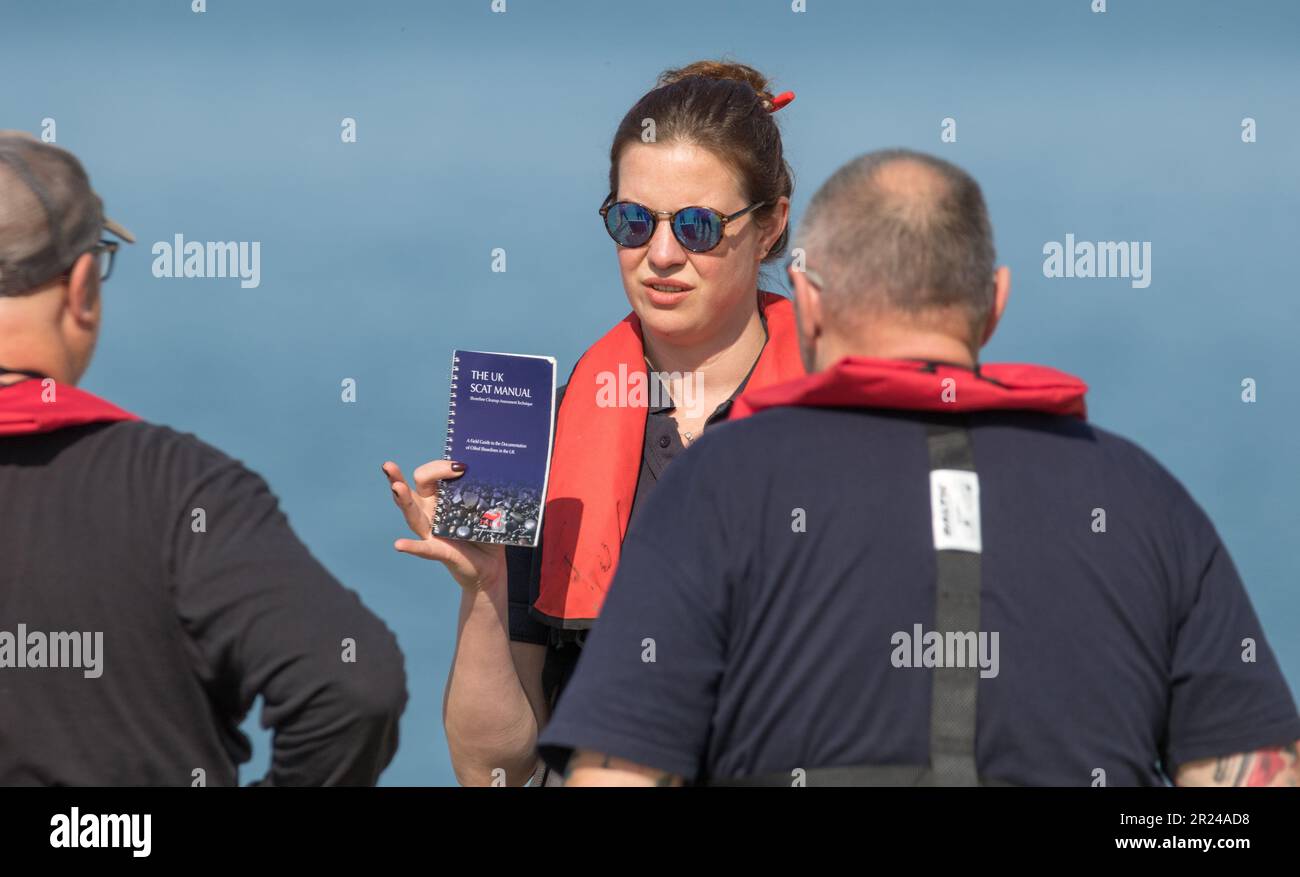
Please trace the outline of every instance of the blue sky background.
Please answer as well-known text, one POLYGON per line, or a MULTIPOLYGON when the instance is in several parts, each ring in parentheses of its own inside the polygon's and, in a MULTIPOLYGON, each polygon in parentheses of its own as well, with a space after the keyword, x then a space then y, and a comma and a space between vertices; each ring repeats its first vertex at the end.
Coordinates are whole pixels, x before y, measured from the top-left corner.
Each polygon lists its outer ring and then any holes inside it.
MULTIPOLYGON (((209 0, 206 14, 192 14, 189 0, 0 1, 0 126, 39 132, 42 118, 55 118, 59 144, 79 154, 109 208, 143 243, 122 253, 107 292, 106 329, 85 386, 152 420, 196 433, 264 474, 310 549, 399 634, 412 693, 387 785, 454 783, 439 717, 460 595, 442 568, 394 553, 391 540, 406 533, 378 467, 390 457, 409 469, 441 454, 450 350, 456 347, 555 355, 565 376, 580 352, 627 311, 612 246, 594 213, 605 193, 609 140, 621 116, 663 68, 725 54, 758 67, 799 98, 779 114, 796 180, 795 221, 816 186, 849 157, 878 147, 909 146, 952 159, 976 175, 990 204, 1000 260, 1013 269, 1012 303, 985 360, 1036 361, 1080 374, 1090 383, 1092 419, 1145 445, 1183 481, 1219 525, 1295 692, 1300 686, 1300 607, 1295 546, 1300 519, 1300 411, 1293 351, 1300 315, 1297 288, 1300 3, 1112 0, 1099 16, 1086 0, 964 2, 807 0, 808 12, 791 13, 789 0, 656 0, 654 4, 509 0, 505 15, 489 12, 489 0, 369 3, 209 0), (250 290, 229 279, 154 279, 149 246, 179 233, 189 239, 262 241, 262 286, 250 290), (1080 239, 1152 241, 1153 281, 1146 290, 1122 280, 1044 279, 1042 245, 1070 232, 1080 239), (340 143, 340 119, 357 119, 358 143, 340 143), (1242 117, 1258 119, 1258 143, 1241 143, 1242 117), (957 119, 958 142, 940 143, 940 119, 957 119), (507 249, 508 272, 490 272, 492 248, 507 249), (1240 401, 1242 378, 1258 381, 1258 403, 1240 401), (357 380, 357 403, 340 402, 340 381, 357 380)), ((240 774, 245 783, 266 768, 269 739, 251 716, 256 755, 240 774)))

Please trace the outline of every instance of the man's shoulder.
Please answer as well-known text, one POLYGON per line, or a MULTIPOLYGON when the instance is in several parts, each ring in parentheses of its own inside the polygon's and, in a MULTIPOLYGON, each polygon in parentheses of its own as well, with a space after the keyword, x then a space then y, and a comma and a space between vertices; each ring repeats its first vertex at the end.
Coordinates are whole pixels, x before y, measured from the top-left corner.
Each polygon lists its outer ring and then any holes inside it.
POLYGON ((144 420, 133 420, 117 422, 99 432, 95 439, 105 444, 118 446, 127 451, 158 457, 162 456, 192 458, 201 462, 223 463, 234 462, 230 456, 192 433, 181 431, 169 426, 144 420))
POLYGON ((1201 539, 1218 540, 1214 527, 1207 513, 1180 479, 1151 452, 1132 439, 1100 428, 1093 428, 1098 437, 1099 449, 1115 477, 1123 479, 1143 492, 1150 508, 1162 510, 1162 518, 1201 539))
POLYGON ((797 406, 781 406, 763 410, 741 418, 727 420, 708 428, 692 450, 710 448, 709 453, 718 458, 740 455, 752 460, 754 455, 763 456, 784 452, 794 446, 811 448, 821 445, 832 445, 843 440, 846 434, 872 428, 866 424, 881 412, 866 409, 797 406))
POLYGON ((106 479, 113 480, 108 470, 119 469, 119 475, 137 483, 163 484, 168 490, 181 489, 194 482, 210 479, 220 473, 243 476, 256 475, 237 459, 192 433, 144 420, 133 420, 92 427, 74 443, 81 449, 80 457, 100 470, 106 479))
POLYGON ((1087 439, 1069 446, 1079 453, 1092 453, 1095 458, 1095 469, 1115 479, 1138 489, 1157 492, 1166 501, 1191 501, 1182 483, 1152 453, 1133 439, 1099 426, 1072 418, 1056 418, 1064 422, 1061 431, 1063 437, 1087 439))
POLYGON ((681 477, 688 477, 692 483, 725 482, 734 485, 739 481, 753 485, 764 472, 774 472, 793 457, 813 456, 828 461, 828 452, 845 444, 845 435, 837 421, 844 421, 856 412, 791 406, 768 409, 742 418, 724 421, 710 426, 668 470, 664 477, 672 477, 674 468, 683 470, 681 477))
POLYGON ((712 428, 711 432, 718 439, 741 444, 752 442, 755 438, 790 433, 801 433, 807 424, 868 413, 865 409, 843 409, 801 406, 776 406, 742 417, 729 419, 712 428))
POLYGON ((1152 453, 1135 440, 1128 437, 1099 426, 1091 425, 1090 430, 1096 441, 1100 451, 1110 460, 1147 471, 1154 476, 1173 478, 1169 472, 1152 453))
MULTIPOLYGON (((1034 483, 1053 494, 1086 491, 1095 497, 1108 496, 1114 501, 1160 512, 1144 517, 1143 527, 1164 533, 1193 534, 1199 541, 1213 535, 1208 517, 1183 483, 1151 452, 1135 440, 1092 423, 1073 417, 1032 412, 991 412, 980 418, 984 441, 1002 445, 992 450, 1003 467, 1051 472, 1050 480, 1020 478, 1015 481, 1027 490, 1034 483)), ((981 455, 981 437, 978 433, 975 440, 977 468, 981 455)))
MULTIPOLYGON (((719 424, 707 430, 691 451, 697 465, 709 470, 730 459, 746 467, 759 460, 795 453, 822 453, 875 438, 884 443, 907 436, 899 427, 923 428, 932 415, 905 410, 795 406, 779 406, 719 424)), ((1013 436, 1017 447, 1035 446, 1042 453, 1015 456, 1018 461, 1050 460, 1052 465, 1092 458, 1094 466, 1120 479, 1172 496, 1186 493, 1178 480, 1148 451, 1133 440, 1078 418, 1033 412, 999 411, 974 414, 967 422, 978 432, 1000 432, 1005 437, 1013 436)))

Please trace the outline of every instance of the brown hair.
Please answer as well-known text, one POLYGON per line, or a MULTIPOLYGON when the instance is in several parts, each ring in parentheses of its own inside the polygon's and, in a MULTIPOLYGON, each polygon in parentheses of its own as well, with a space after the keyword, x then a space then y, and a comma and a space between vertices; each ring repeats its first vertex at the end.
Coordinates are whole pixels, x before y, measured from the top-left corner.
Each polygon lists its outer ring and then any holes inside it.
MULTIPOLYGON (((659 76, 656 87, 643 96, 626 114, 615 133, 610 152, 610 192, 618 192, 618 161, 626 145, 642 141, 643 119, 653 119, 656 142, 688 142, 706 148, 736 170, 749 203, 766 202, 753 215, 761 222, 769 221, 781 196, 789 197, 793 189, 792 173, 784 158, 781 136, 772 113, 773 102, 767 79, 753 67, 733 62, 699 61, 681 68, 667 70, 659 76)), ((780 258, 788 242, 788 226, 764 257, 765 261, 780 258)))

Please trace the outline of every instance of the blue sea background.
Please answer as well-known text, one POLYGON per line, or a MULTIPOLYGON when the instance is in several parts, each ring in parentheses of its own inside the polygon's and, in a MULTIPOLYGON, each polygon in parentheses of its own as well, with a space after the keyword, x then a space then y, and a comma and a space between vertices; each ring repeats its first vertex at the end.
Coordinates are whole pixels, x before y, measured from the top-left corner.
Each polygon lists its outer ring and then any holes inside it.
MULTIPOLYGON (((39 133, 45 117, 57 121, 57 142, 79 154, 109 208, 142 242, 122 252, 106 293, 106 326, 85 386, 150 419, 198 434, 264 474, 310 549, 398 633, 412 693, 387 785, 454 784, 441 722, 441 698, 455 638, 458 588, 440 567, 393 552, 392 539, 406 534, 378 466, 391 457, 409 469, 442 453, 450 353, 455 347, 555 355, 565 376, 582 350, 627 311, 613 251, 595 212, 605 193, 609 140, 619 119, 664 68, 726 55, 754 65, 799 97, 779 115, 796 178, 794 221, 819 183, 848 158, 877 147, 910 146, 956 161, 980 180, 991 208, 1000 259, 1014 272, 1011 306, 985 360, 1042 362, 1085 377, 1094 421, 1134 439, 1165 462, 1209 512, 1232 552, 1294 692, 1300 689, 1300 597, 1295 546, 1300 525, 1300 381, 1291 373, 1300 314, 1297 286, 1300 3, 1114 0, 1098 15, 1087 0, 904 3, 812 0, 797 14, 788 0, 656 0, 655 4, 511 0, 501 15, 485 0, 369 3, 213 0, 197 15, 188 0, 0 0, 0 126, 39 133), (245 290, 233 279, 155 279, 149 246, 180 233, 190 240, 261 241, 261 286, 245 290), (1152 241, 1152 285, 1142 290, 1121 279, 1045 279, 1042 246, 1070 233, 1079 239, 1152 241), (1242 143, 1242 118, 1257 119, 1258 143, 1242 143), (944 117, 957 120, 957 143, 939 142, 944 117), (343 118, 356 119, 357 143, 340 142, 343 118), (1241 401, 1243 379, 1257 381, 1258 402, 1241 401), (496 247, 507 251, 507 272, 490 271, 496 247), (344 379, 356 380, 356 403, 340 401, 344 379)), ((245 724, 256 746, 244 783, 266 770, 269 738, 253 713, 245 724)))

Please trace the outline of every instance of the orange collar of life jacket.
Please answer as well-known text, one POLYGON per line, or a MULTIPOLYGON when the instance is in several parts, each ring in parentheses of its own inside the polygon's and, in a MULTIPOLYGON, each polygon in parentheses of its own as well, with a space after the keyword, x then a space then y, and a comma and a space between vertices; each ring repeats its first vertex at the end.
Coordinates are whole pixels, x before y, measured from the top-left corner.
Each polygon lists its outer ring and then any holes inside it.
POLYGON ((944 413, 991 410, 1028 410, 1086 419, 1085 394, 1088 386, 1077 377, 1047 367, 1023 364, 983 364, 975 368, 918 360, 845 357, 828 369, 782 385, 745 391, 734 403, 729 419, 736 420, 769 408, 783 406, 848 407, 895 409, 944 413))
POLYGON ((58 384, 49 378, 39 379, 33 378, 0 387, 0 436, 40 434, 89 423, 134 420, 138 417, 94 395, 67 384, 58 384))
MULTIPOLYGON (((579 359, 564 394, 558 415, 542 532, 540 590, 532 613, 553 627, 587 629, 599 613, 616 568, 629 520, 639 475, 648 410, 648 405, 601 406, 598 391, 608 385, 608 376, 623 374, 647 379, 641 326, 634 313, 626 316, 579 359)), ((767 325, 768 339, 746 383, 746 390, 783 383, 804 375, 791 301, 777 294, 760 292, 759 305, 767 325)))

